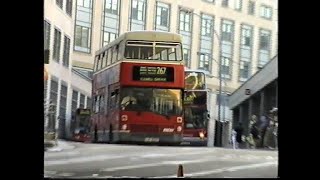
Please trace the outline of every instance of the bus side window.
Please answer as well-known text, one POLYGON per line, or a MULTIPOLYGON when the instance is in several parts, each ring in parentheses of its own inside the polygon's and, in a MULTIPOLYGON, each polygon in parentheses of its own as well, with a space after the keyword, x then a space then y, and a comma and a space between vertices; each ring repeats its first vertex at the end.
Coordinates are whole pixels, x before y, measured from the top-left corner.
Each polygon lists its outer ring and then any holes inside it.
POLYGON ((99 56, 98 54, 95 58, 95 62, 94 63, 95 65, 94 70, 95 72, 98 71, 98 62, 99 56))
POLYGON ((112 108, 112 110, 115 106, 115 92, 111 92, 110 97, 110 108, 112 108))
POLYGON ((108 51, 107 64, 108 65, 112 64, 111 63, 112 55, 112 47, 111 47, 106 51, 108 51))
POLYGON ((117 61, 121 60, 119 58, 121 57, 119 51, 119 44, 118 44, 114 47, 116 48, 116 52, 117 56, 116 57, 116 61, 117 61))
POLYGON ((120 107, 120 102, 119 89, 115 89, 115 106, 116 108, 120 107))
POLYGON ((122 40, 119 44, 118 50, 119 48, 118 53, 118 61, 122 59, 124 55, 124 49, 125 47, 124 46, 125 44, 122 40))
POLYGON ((100 95, 100 101, 99 112, 104 112, 104 106, 105 102, 104 97, 103 95, 100 95))
POLYGON ((99 111, 100 97, 101 96, 95 96, 95 113, 98 113, 99 111))
POLYGON ((106 60, 107 62, 107 52, 106 50, 103 54, 102 61, 102 68, 106 67, 106 62, 107 64, 106 60))
POLYGON ((110 101, 110 106, 108 107, 112 108, 116 108, 119 107, 119 89, 116 89, 112 91, 110 95, 110 99, 109 103, 110 101))
POLYGON ((118 51, 119 47, 118 49, 118 45, 114 45, 111 49, 112 49, 112 63, 115 63, 117 61, 118 51))
POLYGON ((101 68, 101 60, 100 55, 98 55, 97 62, 97 70, 98 72, 101 68))

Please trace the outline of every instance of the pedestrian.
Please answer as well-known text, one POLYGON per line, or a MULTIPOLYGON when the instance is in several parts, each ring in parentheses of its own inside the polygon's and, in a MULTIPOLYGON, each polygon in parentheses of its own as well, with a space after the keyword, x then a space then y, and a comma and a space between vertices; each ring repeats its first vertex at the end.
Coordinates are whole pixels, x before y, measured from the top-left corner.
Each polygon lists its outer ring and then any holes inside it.
POLYGON ((259 144, 260 147, 264 147, 264 139, 266 132, 266 131, 269 126, 270 120, 272 119, 272 115, 271 117, 270 113, 268 117, 265 113, 260 117, 260 122, 258 127, 259 131, 259 133, 261 137, 259 144))
POLYGON ((259 131, 256 120, 254 119, 256 118, 252 118, 249 125, 249 129, 250 129, 248 138, 247 139, 247 140, 249 144, 250 148, 256 148, 256 146, 261 138, 259 132, 259 131))
POLYGON ((242 122, 239 122, 235 129, 234 129, 236 132, 236 138, 237 148, 241 148, 240 147, 242 143, 242 141, 243 129, 242 122))
POLYGON ((264 139, 265 143, 264 142, 265 147, 269 148, 270 149, 274 149, 276 145, 274 144, 276 143, 275 140, 274 132, 275 128, 275 123, 272 119, 272 121, 270 121, 270 123, 266 131, 264 139))
POLYGON ((232 141, 233 149, 237 149, 238 147, 236 139, 237 133, 233 128, 232 133, 232 141))

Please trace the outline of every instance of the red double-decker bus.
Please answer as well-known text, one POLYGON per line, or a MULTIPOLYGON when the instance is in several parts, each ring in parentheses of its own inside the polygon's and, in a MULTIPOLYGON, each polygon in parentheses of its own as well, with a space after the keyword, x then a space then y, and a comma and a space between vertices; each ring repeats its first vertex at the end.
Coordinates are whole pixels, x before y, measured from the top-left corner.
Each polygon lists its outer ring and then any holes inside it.
POLYGON ((92 119, 92 129, 94 141, 101 142, 126 142, 171 143, 178 144, 182 141, 183 133, 183 112, 182 107, 184 83, 184 69, 182 55, 181 36, 177 34, 172 33, 149 31, 138 31, 125 33, 102 49, 96 53, 95 66, 93 77, 92 97, 94 98, 94 105, 92 119))
POLYGON ((208 121, 207 94, 207 90, 205 78, 205 73, 199 70, 186 70, 185 73, 184 108, 184 121, 185 119, 184 128, 184 132, 183 143, 194 145, 207 145, 207 129, 208 121))

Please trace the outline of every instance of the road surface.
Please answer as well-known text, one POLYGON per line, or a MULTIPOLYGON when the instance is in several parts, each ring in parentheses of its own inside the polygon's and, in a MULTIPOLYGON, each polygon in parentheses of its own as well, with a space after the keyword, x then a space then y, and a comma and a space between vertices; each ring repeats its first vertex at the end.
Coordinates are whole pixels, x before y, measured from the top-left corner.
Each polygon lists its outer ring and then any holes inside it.
POLYGON ((217 178, 272 178, 277 177, 278 155, 278 151, 229 149, 220 148, 198 147, 159 146, 143 145, 87 144, 71 142, 66 142, 70 145, 74 147, 57 152, 45 152, 44 163, 44 177, 67 178, 93 178, 128 177, 169 177, 177 177, 178 167, 180 163, 183 168, 183 173, 184 177, 217 178))

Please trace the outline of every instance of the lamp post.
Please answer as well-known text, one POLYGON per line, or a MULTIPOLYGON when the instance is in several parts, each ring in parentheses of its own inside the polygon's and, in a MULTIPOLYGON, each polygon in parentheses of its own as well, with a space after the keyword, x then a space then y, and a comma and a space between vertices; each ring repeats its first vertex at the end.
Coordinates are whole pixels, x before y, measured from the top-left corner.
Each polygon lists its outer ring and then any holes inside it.
MULTIPOLYGON (((217 63, 219 67, 219 85, 218 108, 218 122, 216 126, 217 128, 217 134, 216 132, 217 137, 216 146, 221 147, 221 134, 222 130, 221 121, 221 105, 222 85, 222 81, 221 58, 217 63)), ((212 28, 213 33, 215 34, 219 44, 219 56, 221 57, 221 41, 220 37, 217 32, 216 32, 214 28, 212 28)), ((179 9, 188 11, 186 12, 192 14, 201 18, 201 15, 198 14, 190 11, 190 10, 182 8, 179 9)), ((212 56, 211 59, 213 59, 214 60, 212 56)))

